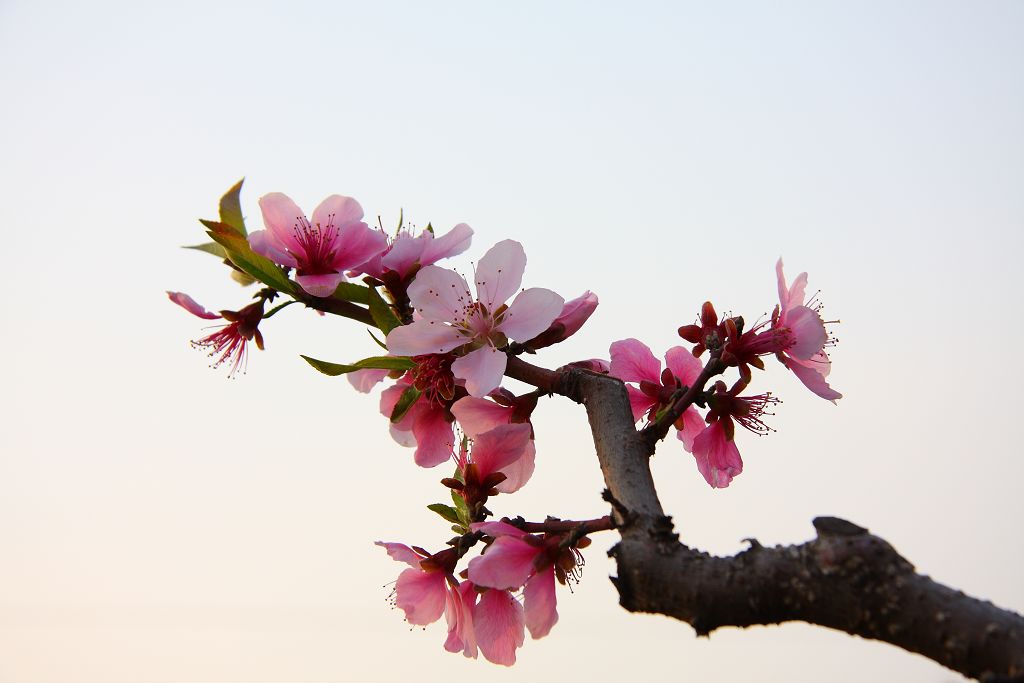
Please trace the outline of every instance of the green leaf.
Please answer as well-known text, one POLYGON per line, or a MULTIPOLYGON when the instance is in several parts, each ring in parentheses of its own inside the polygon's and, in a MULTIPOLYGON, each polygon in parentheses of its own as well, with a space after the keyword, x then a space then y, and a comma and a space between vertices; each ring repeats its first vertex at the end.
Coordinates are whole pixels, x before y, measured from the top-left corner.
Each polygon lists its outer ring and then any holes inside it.
POLYGON ((401 321, 394 312, 392 308, 387 304, 376 289, 370 289, 369 304, 369 311, 374 321, 383 333, 386 335, 393 329, 402 325, 401 321))
POLYGON ((367 369, 408 370, 415 367, 415 363, 408 358, 400 357, 383 356, 366 358, 351 364, 343 364, 327 362, 303 355, 300 356, 321 373, 331 376, 337 376, 358 370, 367 369))
POLYGON ((200 222, 207 227, 209 236, 226 249, 228 259, 242 270, 271 287, 286 294, 293 294, 297 292, 297 287, 284 273, 282 269, 268 259, 252 251, 246 238, 230 226, 223 223, 201 219, 200 222))
POLYGON ((215 256, 221 259, 227 259, 227 253, 223 246, 215 242, 209 242, 201 244, 184 246, 183 248, 201 251, 215 256))
POLYGON ((368 304, 370 300, 370 288, 349 282, 341 282, 331 298, 339 299, 355 303, 368 304))
POLYGON ((460 523, 465 527, 468 528, 471 521, 469 509, 465 501, 460 494, 453 490, 452 489, 451 494, 460 523))
POLYGON ((419 398, 422 393, 414 386, 410 385, 402 394, 395 406, 390 417, 391 423, 397 423, 405 416, 419 398))
POLYGON ((244 237, 247 236, 246 230, 240 204, 240 193, 244 178, 240 180, 225 193, 220 200, 219 207, 220 222, 230 227, 244 237))
POLYGON ((376 344, 387 351, 387 347, 385 343, 377 338, 369 328, 366 329, 368 333, 376 344))
POLYGON ((445 520, 454 524, 461 524, 456 508, 440 503, 436 503, 427 506, 428 509, 438 514, 445 520))

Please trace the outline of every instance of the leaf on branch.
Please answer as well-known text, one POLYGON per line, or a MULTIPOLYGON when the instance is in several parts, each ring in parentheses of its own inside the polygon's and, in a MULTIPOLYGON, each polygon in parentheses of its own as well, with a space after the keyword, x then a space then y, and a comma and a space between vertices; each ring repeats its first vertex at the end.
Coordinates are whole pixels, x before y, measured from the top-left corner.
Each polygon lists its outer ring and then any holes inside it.
POLYGON ((449 522, 455 524, 461 524, 461 521, 455 508, 441 503, 436 503, 427 506, 428 509, 436 513, 449 522))
POLYGON ((372 331, 368 327, 367 331, 368 333, 375 343, 383 349, 387 350, 386 344, 375 336, 372 331))
POLYGON ((369 289, 369 311, 375 322, 382 332, 386 335, 393 329, 402 325, 401 321, 391 308, 380 295, 376 289, 369 289))
POLYGON ((238 232, 241 236, 246 237, 247 233, 244 223, 240 202, 240 193, 244 179, 240 180, 225 193, 220 200, 219 205, 219 210, 220 222, 228 226, 238 232))
POLYGON ((227 253, 223 246, 215 242, 208 242, 200 244, 183 246, 182 248, 200 251, 207 253, 222 259, 227 259, 227 253))
POLYGON ((246 238, 230 226, 223 223, 201 219, 200 221, 206 227, 211 238, 225 249, 229 260, 242 270, 271 287, 281 292, 292 295, 297 292, 297 287, 284 273, 282 269, 268 259, 252 251, 246 238))
POLYGON ((416 387, 410 385, 402 394, 395 406, 390 417, 391 423, 398 423, 408 412, 419 398, 421 393, 416 387))
POLYGON ((366 358, 351 364, 343 364, 327 362, 303 355, 300 356, 314 368, 327 376, 337 376, 364 369, 408 370, 415 367, 415 363, 409 359, 401 357, 382 356, 366 358))
POLYGON ((465 501, 460 494, 453 490, 452 489, 451 495, 459 519, 459 523, 468 528, 471 521, 471 515, 468 507, 465 501))
POLYGON ((331 298, 333 298, 360 304, 368 304, 370 300, 370 289, 365 286, 359 285, 349 282, 341 282, 331 298))

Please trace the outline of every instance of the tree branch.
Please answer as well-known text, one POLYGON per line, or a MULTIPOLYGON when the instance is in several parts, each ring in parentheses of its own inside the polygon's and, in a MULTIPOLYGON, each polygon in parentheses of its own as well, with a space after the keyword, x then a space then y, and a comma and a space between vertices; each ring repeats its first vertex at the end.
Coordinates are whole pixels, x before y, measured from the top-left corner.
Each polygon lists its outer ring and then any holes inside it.
POLYGON ((552 372, 511 357, 506 374, 550 392, 561 394, 585 405, 621 541, 610 552, 617 562, 618 574, 614 579, 624 609, 664 614, 691 624, 700 636, 719 628, 802 621, 889 643, 927 657, 964 675, 987 681, 1024 681, 1024 617, 944 586, 919 573, 885 541, 853 523, 823 516, 813 520, 818 537, 800 545, 765 548, 753 540, 750 549, 731 557, 714 557, 681 544, 660 504, 648 464, 649 441, 635 429, 624 383, 612 377, 575 369, 552 372))

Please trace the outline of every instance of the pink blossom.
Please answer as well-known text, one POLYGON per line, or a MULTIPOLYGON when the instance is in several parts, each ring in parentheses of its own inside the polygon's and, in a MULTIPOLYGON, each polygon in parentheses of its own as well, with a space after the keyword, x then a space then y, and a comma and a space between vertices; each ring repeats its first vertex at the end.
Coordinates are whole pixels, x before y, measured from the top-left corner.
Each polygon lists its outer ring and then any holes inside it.
POLYGON ((516 650, 523 645, 525 639, 523 607, 507 590, 487 590, 481 597, 474 612, 474 627, 477 644, 481 653, 493 663, 511 667, 516 662, 516 650))
POLYGON ((733 478, 742 472, 743 464, 737 447, 732 439, 727 436, 723 420, 717 420, 697 435, 693 442, 693 452, 699 471, 713 488, 723 488, 728 486, 733 478))
POLYGON ((475 630, 475 612, 477 597, 476 585, 469 581, 464 581, 459 583, 457 588, 448 591, 447 595, 445 615, 448 626, 448 636, 444 646, 447 651, 455 653, 461 651, 465 657, 475 659, 477 655, 477 646, 475 630))
POLYGON ((457 464, 463 480, 462 496, 469 503, 482 499, 501 491, 495 488, 507 479, 507 472, 519 473, 517 469, 512 468, 532 447, 531 435, 532 429, 530 424, 500 424, 485 432, 478 433, 473 437, 471 448, 463 444, 457 459, 457 464))
POLYGON ((576 333, 595 311, 599 302, 597 296, 588 290, 578 297, 565 303, 560 314, 547 330, 525 343, 526 348, 536 350, 562 342, 576 333))
POLYGON ((426 625, 438 620, 445 611, 448 576, 454 568, 455 560, 452 551, 444 551, 435 556, 399 543, 388 543, 377 541, 376 545, 384 547, 392 558, 410 566, 399 575, 394 593, 395 605, 404 611, 408 622, 415 625, 426 625))
MULTIPOLYGON (((673 396, 681 387, 693 385, 702 370, 702 364, 689 351, 679 346, 670 348, 665 355, 666 366, 665 371, 646 345, 635 339, 631 338, 615 342, 610 347, 611 360, 610 374, 628 383, 627 392, 636 422, 646 416, 652 421, 657 413, 668 406, 673 396)), ((676 423, 677 435, 687 451, 692 450, 694 437, 704 428, 704 422, 696 408, 690 405, 676 423)))
MULTIPOLYGON (((501 425, 511 424, 516 409, 511 406, 502 406, 490 400, 468 396, 454 402, 451 411, 467 436, 473 439, 501 425)), ((520 458, 498 471, 505 475, 506 479, 494 487, 498 492, 509 494, 519 490, 530 478, 534 472, 536 451, 535 442, 531 436, 527 443, 520 458)))
POLYGON ((460 254, 470 247, 473 231, 466 223, 460 223, 442 237, 435 237, 432 230, 425 230, 414 237, 408 229, 401 229, 382 252, 375 255, 364 263, 352 269, 350 276, 364 273, 385 281, 390 273, 394 273, 399 280, 403 280, 413 273, 415 268, 430 265, 441 259, 460 254))
POLYGON ((464 278, 453 271, 433 266, 423 267, 407 290, 410 302, 419 318, 410 324, 396 328, 387 335, 387 347, 392 354, 406 356, 447 353, 458 349, 462 353, 451 366, 454 376, 465 381, 465 388, 471 396, 484 396, 500 385, 508 357, 501 351, 509 340, 526 341, 546 330, 559 314, 564 303, 562 297, 548 289, 532 288, 519 292, 509 307, 504 303, 519 290, 527 258, 520 243, 507 239, 492 247, 479 262, 475 278, 477 297, 472 295, 464 278))
POLYGON ((281 265, 296 269, 296 281, 309 294, 319 297, 330 297, 345 278, 344 271, 369 259, 387 247, 387 238, 379 231, 370 229, 362 220, 363 210, 357 201, 349 197, 330 195, 314 210, 312 223, 290 198, 281 193, 272 193, 263 196, 259 201, 266 229, 249 234, 249 242, 254 251, 281 265))
POLYGON ((193 347, 207 350, 210 357, 214 359, 211 367, 218 367, 226 363, 230 364, 229 376, 233 376, 246 365, 248 352, 248 341, 255 341, 257 348, 264 350, 263 338, 258 326, 263 317, 264 309, 264 298, 237 311, 224 310, 217 314, 212 314, 185 293, 167 291, 170 300, 200 318, 209 320, 221 318, 229 322, 210 334, 192 342, 193 347))

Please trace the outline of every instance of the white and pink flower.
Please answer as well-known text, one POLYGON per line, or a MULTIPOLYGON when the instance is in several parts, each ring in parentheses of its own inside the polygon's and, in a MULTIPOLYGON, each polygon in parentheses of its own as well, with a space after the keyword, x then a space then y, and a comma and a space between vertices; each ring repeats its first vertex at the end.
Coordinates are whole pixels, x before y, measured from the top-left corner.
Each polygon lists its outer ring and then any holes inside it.
POLYGON ((475 274, 476 296, 471 293, 465 279, 456 272, 435 266, 427 266, 421 269, 408 289, 409 300, 418 318, 411 323, 394 329, 386 336, 389 353, 401 356, 447 353, 458 350, 462 353, 451 366, 455 377, 464 380, 466 389, 471 396, 484 396, 499 386, 506 367, 507 357, 501 350, 511 340, 526 341, 546 330, 561 312, 564 302, 561 296, 547 289, 535 288, 519 291, 526 263, 526 256, 521 244, 512 240, 505 240, 492 247, 480 261, 475 274), (509 307, 505 302, 515 294, 515 298, 509 307))
POLYGON ((365 262, 353 268, 348 274, 352 276, 364 273, 380 280, 385 280, 391 272, 398 276, 398 280, 403 280, 413 273, 416 268, 434 264, 436 261, 463 253, 471 245, 473 230, 466 223, 460 223, 444 235, 436 238, 432 230, 425 230, 414 236, 408 229, 401 229, 381 253, 375 255, 365 262))
POLYGON ((355 199, 339 195, 331 195, 316 207, 311 222, 289 197, 281 193, 263 195, 259 202, 266 229, 249 234, 250 245, 253 250, 280 265, 297 269, 295 279, 305 292, 317 297, 330 297, 345 278, 344 271, 367 261, 387 248, 387 238, 382 232, 370 228, 363 220, 363 209, 355 199))

